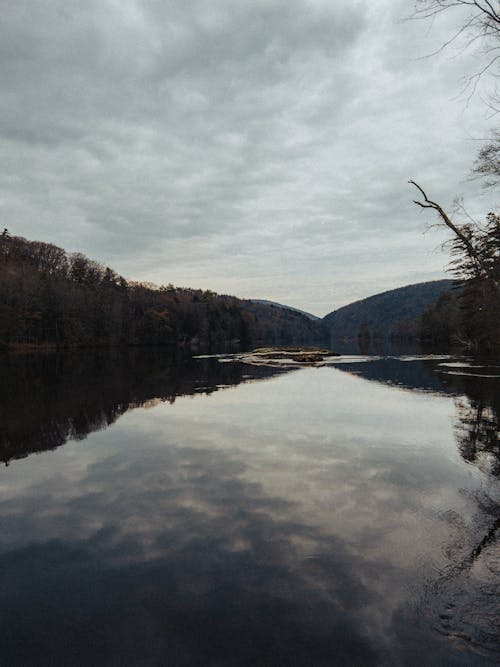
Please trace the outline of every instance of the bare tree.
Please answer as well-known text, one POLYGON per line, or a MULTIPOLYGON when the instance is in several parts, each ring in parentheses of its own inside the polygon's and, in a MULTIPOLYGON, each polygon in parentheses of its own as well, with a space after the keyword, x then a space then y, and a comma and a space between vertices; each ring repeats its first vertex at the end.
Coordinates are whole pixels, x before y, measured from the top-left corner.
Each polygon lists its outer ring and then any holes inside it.
POLYGON ((484 187, 493 187, 500 184, 500 130, 494 130, 490 141, 482 147, 474 164, 472 172, 475 175, 485 179, 484 187))
POLYGON ((455 224, 439 203, 430 200, 422 187, 411 179, 409 183, 417 188, 422 198, 421 200, 414 200, 415 204, 422 208, 435 210, 441 221, 452 233, 452 254, 459 257, 454 263, 456 273, 464 277, 475 278, 490 281, 500 296, 500 286, 498 280, 498 275, 500 259, 500 218, 497 214, 491 213, 487 216, 486 225, 482 227, 472 220, 465 224, 455 224))
POLYGON ((498 37, 500 30, 500 11, 496 0, 415 0, 415 15, 419 17, 430 18, 448 10, 459 7, 465 7, 470 9, 469 16, 461 31, 471 29, 486 36, 495 35, 498 37))
MULTIPOLYGON (((500 217, 499 213, 489 212, 484 223, 480 224, 469 216, 465 223, 455 222, 440 204, 429 198, 423 188, 411 179, 410 183, 418 190, 420 197, 413 202, 423 209, 431 209, 438 214, 438 224, 451 232, 451 238, 448 243, 451 249, 450 269, 464 284, 459 297, 461 309, 460 329, 464 331, 466 347, 477 352, 488 353, 498 349, 500 341, 500 232, 500 217)), ((438 52, 455 42, 463 48, 477 47, 484 59, 478 71, 466 80, 464 90, 468 89, 470 98, 475 92, 479 82, 485 74, 494 76, 495 87, 486 102, 493 114, 500 113, 500 91, 498 86, 500 57, 500 4, 498 0, 414 0, 415 11, 412 18, 432 20, 444 12, 459 12, 460 21, 458 29, 441 47, 438 52)), ((478 153, 472 172, 474 176, 484 178, 486 187, 500 184, 500 130, 494 130, 489 140, 478 153)))
MULTIPOLYGON (((444 12, 458 11, 462 10, 461 23, 453 34, 440 48, 438 52, 454 43, 461 42, 465 48, 476 46, 483 53, 485 60, 478 70, 466 81, 466 88, 470 88, 469 97, 474 93, 481 77, 487 72, 493 75, 496 80, 500 77, 498 66, 500 62, 500 6, 497 0, 415 0, 414 12, 411 18, 431 20, 444 12)), ((499 112, 500 94, 495 84, 495 89, 488 104, 493 112, 499 112)))

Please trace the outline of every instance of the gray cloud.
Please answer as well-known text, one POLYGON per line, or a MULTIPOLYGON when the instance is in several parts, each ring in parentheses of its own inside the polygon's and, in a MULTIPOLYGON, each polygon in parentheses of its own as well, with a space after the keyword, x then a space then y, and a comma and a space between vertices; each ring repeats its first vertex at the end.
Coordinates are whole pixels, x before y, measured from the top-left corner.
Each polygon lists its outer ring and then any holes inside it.
POLYGON ((408 13, 407 3, 327 2, 323 0, 178 2, 52 2, 19 2, 4 8, 0 42, 0 146, 4 167, 0 182, 0 205, 5 223, 13 232, 86 252, 130 277, 215 289, 221 292, 276 299, 323 314, 351 299, 416 280, 440 277, 447 260, 432 251, 440 236, 421 238, 424 218, 412 207, 407 177, 419 179, 447 205, 461 189, 469 194, 473 213, 484 213, 487 207, 470 184, 463 183, 478 144, 472 140, 486 136, 488 125, 479 99, 456 100, 460 77, 478 64, 463 58, 439 57, 419 60, 449 34, 454 17, 443 17, 430 32, 419 22, 399 22, 408 13))

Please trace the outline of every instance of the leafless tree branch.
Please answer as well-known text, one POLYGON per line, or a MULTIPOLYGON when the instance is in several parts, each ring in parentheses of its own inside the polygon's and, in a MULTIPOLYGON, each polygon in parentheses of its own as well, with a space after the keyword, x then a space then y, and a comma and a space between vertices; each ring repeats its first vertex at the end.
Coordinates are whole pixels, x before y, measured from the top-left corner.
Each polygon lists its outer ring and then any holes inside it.
MULTIPOLYGON (((460 40, 464 51, 472 47, 481 40, 482 46, 480 50, 487 61, 476 73, 467 78, 461 94, 465 93, 469 88, 470 92, 467 96, 467 103, 477 91, 478 84, 487 73, 496 78, 500 78, 500 73, 497 66, 500 56, 496 53, 500 47, 500 4, 491 0, 414 0, 414 10, 407 20, 425 20, 433 19, 444 12, 460 8, 468 9, 468 15, 462 20, 461 25, 450 38, 445 41, 440 48, 423 57, 435 56, 460 40)), ((500 101, 498 92, 495 88, 492 94, 492 102, 489 106, 495 113, 500 101)))
MULTIPOLYGON (((464 226, 460 227, 454 224, 454 223, 443 209, 440 204, 429 199, 423 188, 413 180, 407 181, 416 188, 422 196, 423 201, 417 200, 413 200, 415 204, 424 209, 432 209, 436 211, 444 224, 453 233, 455 238, 469 257, 472 259, 476 267, 478 277, 489 277, 490 273, 482 258, 481 254, 474 246, 470 239, 464 232, 464 226)), ((498 283, 493 279, 496 288, 498 289, 498 283)))

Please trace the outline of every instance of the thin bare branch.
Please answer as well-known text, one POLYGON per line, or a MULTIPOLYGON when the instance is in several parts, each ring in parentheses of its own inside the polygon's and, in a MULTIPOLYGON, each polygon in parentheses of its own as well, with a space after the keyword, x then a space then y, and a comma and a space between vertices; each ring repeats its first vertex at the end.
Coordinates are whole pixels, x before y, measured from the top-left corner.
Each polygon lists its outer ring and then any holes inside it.
MULTIPOLYGON (((467 78, 460 95, 467 94, 466 103, 477 93, 479 83, 488 72, 496 78, 500 76, 497 67, 499 58, 498 51, 500 47, 500 6, 492 0, 415 0, 413 14, 406 20, 432 20, 442 13, 461 8, 468 9, 468 15, 462 18, 461 24, 441 46, 423 58, 437 55, 459 41, 463 51, 475 47, 486 59, 486 63, 479 68, 475 73, 467 78)), ((492 95, 493 103, 489 105, 490 111, 494 114, 499 103, 499 94, 495 88, 492 95)))

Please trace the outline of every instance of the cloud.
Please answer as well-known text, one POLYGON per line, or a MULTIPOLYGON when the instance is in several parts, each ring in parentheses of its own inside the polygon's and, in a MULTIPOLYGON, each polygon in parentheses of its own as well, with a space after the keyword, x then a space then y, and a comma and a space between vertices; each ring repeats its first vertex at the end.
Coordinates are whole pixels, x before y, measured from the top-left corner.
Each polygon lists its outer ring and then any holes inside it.
POLYGON ((464 60, 416 59, 441 42, 452 24, 441 20, 433 34, 424 39, 425 28, 418 22, 401 23, 408 3, 326 2, 321 0, 178 2, 63 2, 54 0, 40 4, 19 2, 4 9, 1 36, 0 105, 0 148, 5 166, 0 181, 0 207, 10 231, 81 250, 132 278, 204 287, 245 296, 274 298, 324 313, 354 297, 407 282, 417 268, 428 278, 441 276, 444 260, 431 253, 435 241, 418 237, 422 218, 412 209, 408 176, 429 184, 432 194, 448 204, 469 168, 477 145, 469 139, 485 136, 487 126, 476 99, 468 107, 454 99, 464 60), (359 283, 349 288, 349 277, 354 268, 359 283), (369 270, 363 257, 368 254, 375 260, 369 270), (397 255, 386 247, 397 243, 397 255))

